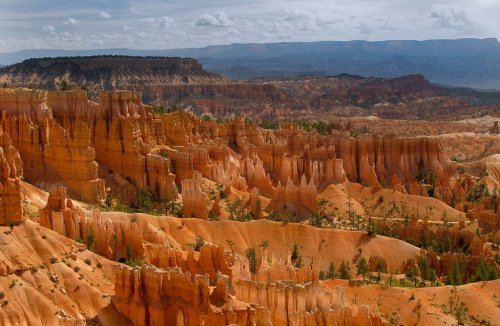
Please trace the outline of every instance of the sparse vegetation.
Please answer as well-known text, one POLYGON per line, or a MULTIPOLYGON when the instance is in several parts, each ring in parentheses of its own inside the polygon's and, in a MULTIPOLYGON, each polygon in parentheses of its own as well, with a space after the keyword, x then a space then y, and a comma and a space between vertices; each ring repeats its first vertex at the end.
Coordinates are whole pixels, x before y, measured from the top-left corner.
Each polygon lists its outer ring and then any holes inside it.
POLYGON ((153 207, 153 195, 149 187, 143 188, 145 189, 136 188, 136 201, 137 207, 140 211, 145 212, 151 212, 153 207))
POLYGON ((144 260, 133 258, 128 258, 130 259, 126 259, 124 263, 129 266, 132 267, 138 266, 139 267, 145 264, 146 264, 144 260))
POLYGON ((328 279, 332 279, 336 278, 336 275, 335 266, 333 262, 334 261, 331 261, 329 267, 328 272, 326 274, 326 278, 328 279))
POLYGON ((92 250, 95 242, 95 237, 94 232, 92 228, 90 228, 87 234, 86 243, 88 249, 91 250, 92 250))
POLYGON ((226 241, 230 248, 232 256, 234 257, 235 254, 236 244, 233 240, 226 240, 226 241))
POLYGON ((205 239, 201 236, 197 236, 195 240, 195 244, 194 242, 193 247, 194 250, 199 252, 201 249, 205 244, 205 239))
POLYGON ((233 201, 228 201, 226 205, 226 208, 230 215, 230 219, 232 220, 241 221, 247 221, 251 219, 252 219, 252 215, 246 212, 244 203, 241 199, 237 199, 233 201))
POLYGON ((66 91, 70 89, 69 84, 67 80, 62 80, 59 85, 59 90, 62 91, 66 91))
POLYGON ((338 277, 341 279, 351 280, 351 274, 350 267, 348 262, 342 261, 339 268, 338 273, 338 277))
POLYGON ((365 258, 363 257, 361 257, 358 261, 356 267, 357 265, 357 275, 361 274, 363 278, 363 281, 365 281, 365 276, 369 271, 369 267, 367 262, 365 258))
POLYGON ((448 273, 447 280, 447 284, 452 285, 462 285, 463 283, 463 276, 461 272, 459 263, 458 262, 453 263, 448 273))
POLYGON ((249 262, 249 267, 250 271, 252 274, 256 274, 257 270, 257 256, 255 248, 251 247, 246 250, 246 256, 249 262))

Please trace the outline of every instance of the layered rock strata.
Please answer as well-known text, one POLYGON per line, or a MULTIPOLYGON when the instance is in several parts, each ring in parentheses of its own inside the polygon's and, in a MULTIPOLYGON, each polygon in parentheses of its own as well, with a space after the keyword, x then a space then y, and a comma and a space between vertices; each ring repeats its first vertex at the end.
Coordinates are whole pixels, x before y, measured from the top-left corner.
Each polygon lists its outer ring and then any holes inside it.
POLYGON ((134 325, 226 325, 230 324, 245 325, 270 325, 269 312, 265 309, 231 299, 227 292, 227 285, 223 279, 217 282, 217 286, 212 292, 207 276, 193 275, 175 269, 163 270, 152 267, 144 266, 140 269, 132 269, 125 267, 120 267, 116 272, 115 295, 113 303, 117 310, 131 320, 134 325))
MULTIPOLYGON (((411 193, 423 193, 422 184, 415 184, 415 180, 432 173, 436 197, 448 203, 465 190, 449 182, 455 167, 441 152, 437 140, 429 138, 398 138, 393 136, 349 138, 339 134, 324 136, 302 132, 294 126, 284 126, 278 131, 267 131, 237 119, 223 123, 201 120, 186 112, 158 114, 150 107, 143 104, 139 93, 128 91, 101 92, 99 103, 89 102, 84 91, 50 92, 6 89, 0 91, 0 109, 3 113, 2 124, 20 153, 25 165, 25 177, 39 186, 47 186, 64 184, 69 190, 87 200, 99 200, 105 198, 104 183, 98 172, 124 179, 139 191, 148 190, 158 200, 176 200, 179 187, 183 195, 185 215, 206 218, 209 205, 202 193, 208 190, 199 187, 201 177, 222 185, 227 194, 232 188, 248 192, 255 187, 261 195, 279 202, 290 202, 301 210, 312 211, 316 210, 315 193, 330 183, 339 183, 347 180, 378 188, 383 186, 411 193)), ((120 188, 113 187, 112 192, 120 193, 120 188)))
POLYGON ((23 214, 22 201, 23 196, 20 181, 23 175, 23 165, 18 152, 12 145, 9 135, 4 132, 0 126, 0 128, 0 205, 0 225, 7 224, 15 224, 26 220, 23 214))
MULTIPOLYGON (((90 145, 90 131, 86 123, 81 120, 76 121, 66 130, 61 123, 53 117, 53 110, 47 106, 47 92, 22 89, 1 89, 0 94, 0 110, 2 114, 2 124, 4 131, 10 135, 14 146, 18 149, 24 164, 24 174, 27 180, 41 187, 53 185, 64 184, 74 193, 80 196, 87 201, 93 202, 105 198, 105 188, 103 180, 98 178, 98 166, 95 160, 95 151, 90 145)), ((61 92, 62 101, 68 101, 71 96, 61 92)), ((58 94, 51 94, 51 103, 56 102, 58 94)), ((78 103, 81 97, 69 103, 71 104, 78 103)))
POLYGON ((117 269, 113 303, 117 310, 131 320, 134 325, 226 325, 230 324, 245 325, 275 325, 279 326, 294 325, 314 326, 321 325, 386 325, 381 319, 370 314, 367 306, 360 306, 355 314, 353 309, 345 304, 341 287, 335 291, 310 283, 303 285, 293 285, 282 283, 257 283, 250 281, 237 281, 234 286, 234 296, 229 294, 228 284, 221 275, 218 279, 215 287, 211 289, 207 276, 187 274, 175 269, 164 270, 144 265, 139 269, 133 269, 123 266, 117 269))

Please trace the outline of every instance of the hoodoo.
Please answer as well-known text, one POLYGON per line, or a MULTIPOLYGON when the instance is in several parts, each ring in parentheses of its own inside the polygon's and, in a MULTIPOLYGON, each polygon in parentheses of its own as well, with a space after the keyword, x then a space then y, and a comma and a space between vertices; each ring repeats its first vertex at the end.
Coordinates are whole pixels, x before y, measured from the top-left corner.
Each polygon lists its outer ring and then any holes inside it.
POLYGON ((9 86, 29 82, 47 89, 1 87, 0 91, 0 325, 168 325, 315 326, 326 325, 363 326, 435 324, 499 324, 498 316, 500 199, 499 138, 494 108, 461 107, 465 98, 439 94, 439 88, 418 75, 389 79, 352 76, 273 78, 236 82, 206 71, 194 59, 106 56, 85 58, 44 58, 0 69, 0 81, 9 77, 9 86), (413 120, 426 118, 433 107, 441 121, 413 120))

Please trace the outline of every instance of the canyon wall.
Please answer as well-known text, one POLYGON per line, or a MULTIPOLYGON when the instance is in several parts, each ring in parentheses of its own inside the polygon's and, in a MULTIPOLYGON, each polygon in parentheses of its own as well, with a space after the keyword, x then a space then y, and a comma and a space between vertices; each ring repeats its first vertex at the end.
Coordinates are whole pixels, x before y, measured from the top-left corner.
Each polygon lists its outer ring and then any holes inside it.
MULTIPOLYGON (((105 197, 105 188, 103 180, 98 178, 97 165, 95 161, 95 151, 90 145, 90 131, 85 122, 81 120, 74 123, 71 128, 66 129, 54 118, 52 109, 47 106, 47 92, 25 89, 2 89, 0 93, 0 110, 2 114, 2 126, 5 132, 9 134, 13 144, 19 151, 24 164, 24 175, 27 181, 43 188, 63 184, 69 188, 73 193, 92 203, 105 197)), ((58 98, 54 93, 51 97, 53 104, 58 98)), ((69 99, 65 93, 59 93, 64 96, 63 100, 69 99)))
POLYGON ((23 215, 22 200, 23 196, 20 181, 23 175, 23 165, 19 153, 12 145, 9 135, 5 133, 1 127, 0 128, 0 205, 0 225, 7 224, 15 224, 23 221, 27 218, 23 215))
POLYGON ((200 275, 192 275, 175 269, 163 270, 143 265, 139 270, 121 266, 116 272, 115 295, 113 303, 117 310, 131 320, 134 325, 221 325, 235 324, 240 325, 270 325, 269 312, 262 308, 253 306, 247 303, 237 302, 228 297, 227 285, 222 278, 217 283, 217 287, 211 292, 208 277, 200 275))
POLYGON ((303 174, 319 188, 333 182, 341 182, 347 179, 352 182, 359 182, 376 188, 397 186, 400 182, 408 189, 418 175, 432 170, 438 178, 446 180, 455 172, 456 166, 442 154, 437 140, 425 137, 411 138, 400 138, 388 135, 353 138, 338 134, 327 136, 304 133, 293 127, 269 134, 264 138, 262 133, 253 125, 244 125, 240 122, 234 122, 239 125, 238 132, 233 134, 233 142, 238 150, 247 155, 257 155, 263 162, 264 169, 269 172, 274 182, 280 182, 286 185, 288 177, 297 185, 300 181, 303 174))
POLYGON ((212 120, 201 120, 186 112, 158 114, 149 106, 143 104, 139 93, 131 91, 101 92, 99 103, 89 101, 84 91, 49 92, 18 89, 2 89, 0 93, 0 106, 4 131, 11 136, 13 145, 18 149, 23 160, 26 180, 49 189, 53 186, 65 185, 69 192, 89 201, 103 200, 106 196, 104 179, 110 180, 111 191, 119 197, 128 197, 121 194, 123 188, 165 201, 176 200, 180 192, 185 203, 183 215, 206 218, 210 200, 203 199, 205 188, 198 186, 203 178, 222 185, 228 194, 232 188, 248 192, 255 187, 261 195, 274 199, 267 211, 281 207, 283 203, 294 203, 301 215, 316 210, 316 192, 331 183, 340 183, 348 180, 377 188, 388 187, 404 192, 421 193, 422 189, 414 185, 416 178, 432 172, 435 180, 435 193, 438 198, 449 203, 457 190, 453 190, 449 180, 456 167, 441 153, 437 139, 425 138, 400 138, 392 136, 350 138, 339 134, 325 136, 303 132, 293 125, 284 126, 278 131, 265 130, 239 119, 218 123, 212 120), (128 182, 127 187, 116 186, 128 182))
POLYGON ((335 291, 310 283, 303 285, 293 285, 282 283, 257 283, 250 281, 237 281, 234 286, 235 296, 230 294, 229 287, 223 276, 219 277, 214 288, 210 288, 207 276, 185 274, 176 269, 164 270, 144 265, 140 268, 131 269, 123 266, 117 269, 113 303, 117 310, 131 320, 134 325, 226 325, 230 324, 243 325, 274 325, 278 326, 295 325, 313 326, 320 325, 386 325, 381 319, 370 314, 367 306, 359 306, 356 315, 353 309, 345 304, 342 289, 338 287, 335 291))

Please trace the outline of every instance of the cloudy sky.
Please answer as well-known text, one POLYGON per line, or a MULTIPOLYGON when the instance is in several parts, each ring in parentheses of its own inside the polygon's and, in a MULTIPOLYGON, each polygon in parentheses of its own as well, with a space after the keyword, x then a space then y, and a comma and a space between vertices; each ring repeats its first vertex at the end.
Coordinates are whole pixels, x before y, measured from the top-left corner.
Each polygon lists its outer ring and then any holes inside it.
POLYGON ((39 48, 80 49, 112 48, 163 49, 235 43, 260 42, 335 40, 363 39, 368 40, 457 38, 468 37, 500 37, 500 0, 271 0, 163 0, 70 0, 0 0, 0 52, 39 48))

